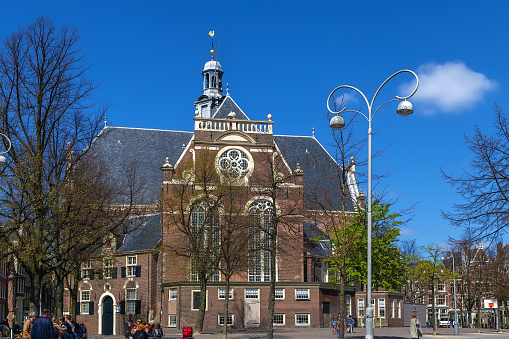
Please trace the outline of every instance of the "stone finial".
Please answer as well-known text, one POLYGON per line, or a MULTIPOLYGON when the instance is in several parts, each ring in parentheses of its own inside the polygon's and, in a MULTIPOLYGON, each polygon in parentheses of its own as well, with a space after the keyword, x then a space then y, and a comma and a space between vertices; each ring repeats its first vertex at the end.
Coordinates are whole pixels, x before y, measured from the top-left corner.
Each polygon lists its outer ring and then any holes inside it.
POLYGON ((270 113, 267 115, 268 121, 271 121, 272 118, 272 114, 270 113))
POLYGON ((233 111, 231 111, 228 115, 228 119, 236 119, 236 113, 233 111))
POLYGON ((312 131, 312 136, 315 137, 315 129, 313 126, 312 131))
POLYGON ((300 164, 301 163, 297 163, 296 165, 296 169, 293 172, 294 175, 298 176, 302 176, 306 173, 301 169, 300 164))
POLYGON ((169 159, 167 156, 166 159, 165 163, 160 169, 163 171, 173 171, 174 169, 174 167, 169 163, 169 159))
POLYGON ((361 188, 359 191, 359 195, 357 197, 358 204, 363 208, 365 207, 365 203, 366 197, 363 192, 361 188))
POLYGON ((199 110, 197 107, 195 111, 195 116, 198 116, 199 114, 199 110))

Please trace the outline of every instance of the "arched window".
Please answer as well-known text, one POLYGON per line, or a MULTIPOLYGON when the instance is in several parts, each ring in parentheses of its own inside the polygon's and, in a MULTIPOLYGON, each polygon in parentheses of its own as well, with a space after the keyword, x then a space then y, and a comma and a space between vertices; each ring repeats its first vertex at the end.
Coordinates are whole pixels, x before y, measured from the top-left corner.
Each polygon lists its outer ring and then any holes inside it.
POLYGON ((195 244, 194 248, 199 248, 199 253, 195 253, 191 258, 191 281, 199 281, 198 269, 208 269, 209 281, 220 281, 220 275, 216 265, 219 255, 220 238, 219 221, 219 213, 217 209, 205 201, 194 204, 191 210, 191 231, 195 244), (208 267, 203 266, 203 263, 206 263, 208 267))
POLYGON ((209 74, 205 74, 205 89, 208 89, 209 87, 209 74))
POLYGON ((274 244, 272 239, 274 234, 273 211, 273 206, 271 202, 267 200, 257 200, 250 205, 249 211, 250 217, 249 240, 249 257, 248 280, 252 282, 270 281, 271 263, 271 254, 274 244))

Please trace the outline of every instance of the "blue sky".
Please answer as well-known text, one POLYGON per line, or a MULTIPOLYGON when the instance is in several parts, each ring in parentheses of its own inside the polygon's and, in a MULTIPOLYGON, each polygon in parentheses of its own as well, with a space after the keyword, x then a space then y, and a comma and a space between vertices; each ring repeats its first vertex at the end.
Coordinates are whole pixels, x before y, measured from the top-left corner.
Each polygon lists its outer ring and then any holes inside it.
MULTIPOLYGON (((102 84, 95 97, 97 102, 110 105, 107 115, 108 125, 192 131, 195 101, 201 93, 201 69, 210 58, 210 29, 215 31, 215 41, 221 41, 219 56, 232 97, 251 119, 266 119, 268 112, 273 115, 275 134, 310 135, 314 126, 317 138, 326 146, 330 141, 328 123, 321 114, 326 111, 326 100, 332 88, 344 84, 358 87, 370 98, 385 79, 398 70, 407 68, 418 72, 422 85, 412 101, 415 112, 411 117, 401 118, 395 112, 397 104, 387 105, 375 117, 372 128, 377 132, 373 140, 374 150, 387 147, 387 151, 372 163, 375 173, 391 173, 380 185, 387 188, 389 196, 398 199, 396 208, 404 209, 416 203, 415 217, 403 231, 403 239, 417 239, 419 244, 444 243, 448 236, 458 236, 462 231, 451 227, 440 215, 440 209, 447 210, 459 199, 442 178, 440 169, 454 175, 467 167, 471 157, 464 142, 464 134, 471 134, 473 124, 478 124, 486 131, 492 130, 494 102, 508 110, 509 68, 507 64, 509 25, 507 18, 509 4, 504 1, 392 1, 170 1, 156 0, 134 1, 17 1, 3 2, 0 33, 3 37, 43 15, 52 18, 57 25, 71 25, 80 29, 80 46, 91 68, 88 76, 102 84)), ((397 95, 403 95, 412 77, 403 75, 392 80, 379 95, 379 104, 397 95)), ((348 107, 365 109, 358 97, 349 95, 348 107)), ((367 133, 367 123, 359 120, 359 133, 367 133)))

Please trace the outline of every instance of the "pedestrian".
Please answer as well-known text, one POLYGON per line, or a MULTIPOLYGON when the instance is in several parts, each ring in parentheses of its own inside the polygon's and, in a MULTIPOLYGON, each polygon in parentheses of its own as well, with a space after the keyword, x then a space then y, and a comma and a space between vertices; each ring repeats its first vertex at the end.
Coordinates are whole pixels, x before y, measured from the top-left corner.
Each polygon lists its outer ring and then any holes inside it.
POLYGON ((34 312, 30 312, 29 315, 28 319, 25 322, 23 326, 23 330, 22 335, 23 339, 31 339, 31 331, 33 324, 33 323, 37 317, 36 313, 34 312))
POLYGON ((419 330, 420 325, 419 321, 416 316, 416 314, 415 312, 411 314, 412 318, 410 321, 410 335, 411 339, 417 339, 420 337, 419 330))
POLYGON ((162 339, 163 337, 163 331, 161 327, 160 323, 156 322, 158 323, 155 323, 154 331, 155 337, 157 339, 162 339))
POLYGON ((155 324, 153 322, 149 322, 146 327, 146 331, 147 333, 148 339, 155 339, 155 334, 153 325, 155 324))
MULTIPOLYGON (((340 339, 340 335, 341 327, 340 325, 341 317, 339 313, 338 316, 336 319, 335 328, 335 332, 337 336, 337 339, 340 339)), ((343 332, 345 335, 346 329, 346 321, 344 321, 343 328, 343 332)))
POLYGON ((36 318, 32 326, 31 333, 31 339, 54 339, 55 335, 54 336, 53 324, 50 315, 49 309, 43 309, 40 317, 36 318))
POLYGON ((73 324, 72 319, 69 315, 66 315, 64 320, 63 324, 66 328, 66 332, 63 337, 65 338, 63 339, 75 339, 74 332, 74 328, 73 324))
POLYGON ((148 339, 147 333, 145 330, 145 325, 142 323, 140 323, 137 328, 133 335, 133 339, 148 339))
POLYGON ((335 327, 336 319, 337 318, 333 317, 331 322, 332 334, 335 334, 335 329, 334 329, 335 327))
POLYGON ((80 322, 80 326, 82 335, 82 339, 86 339, 88 338, 87 329, 84 323, 82 322, 80 322))
POLYGON ((349 317, 347 321, 348 327, 348 333, 353 333, 353 329, 355 321, 352 317, 352 315, 349 315, 349 317))

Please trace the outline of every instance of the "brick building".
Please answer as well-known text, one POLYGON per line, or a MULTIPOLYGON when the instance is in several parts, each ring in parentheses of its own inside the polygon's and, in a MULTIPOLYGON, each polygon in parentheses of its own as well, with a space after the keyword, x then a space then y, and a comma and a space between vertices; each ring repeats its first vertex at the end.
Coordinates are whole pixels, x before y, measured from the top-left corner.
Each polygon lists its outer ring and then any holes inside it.
MULTIPOLYGON (((315 327, 328 327, 332 317, 339 313, 339 297, 335 285, 329 282, 329 270, 323 259, 328 254, 323 246, 311 240, 323 232, 316 220, 321 213, 318 207, 302 198, 308 190, 323 186, 327 172, 338 170, 338 165, 314 136, 277 135, 273 133, 275 123, 269 113, 266 119, 251 120, 222 86, 223 71, 219 61, 211 60, 206 63, 202 72, 203 88, 201 96, 195 101, 196 111, 189 116, 189 124, 194 127, 193 132, 106 126, 91 147, 108 163, 114 174, 121 175, 127 161, 137 157, 137 171, 145 177, 145 200, 141 199, 138 203, 145 208, 155 208, 158 194, 164 200, 169 199, 175 186, 180 185, 188 170, 194 169, 203 158, 212 158, 219 177, 227 172, 239 179, 249 192, 242 200, 236 202, 246 215, 269 228, 274 226, 266 216, 274 209, 285 217, 285 226, 278 230, 276 264, 276 297, 274 325, 290 327, 306 326, 315 327), (274 178, 281 181, 280 187, 283 193, 276 200, 264 191, 266 185, 261 179, 269 166, 275 166, 274 178)), ((194 324, 197 314, 200 287, 192 260, 171 255, 167 249, 184 242, 184 237, 176 234, 169 209, 163 209, 161 215, 151 215, 141 228, 154 236, 149 242, 140 241, 140 235, 133 233, 120 240, 117 248, 106 249, 101 260, 85 264, 78 297, 80 312, 78 319, 86 323, 89 333, 118 334, 124 321, 138 319, 159 321, 163 327, 176 328, 194 324), (97 268, 111 273, 98 279, 97 268)), ((212 274, 207 284, 204 329, 217 329, 225 321, 235 328, 262 328, 266 325, 269 287, 269 253, 261 251, 249 251, 253 241, 269 241, 262 235, 251 235, 244 255, 249 257, 249 267, 243 272, 235 274, 231 280, 230 291, 226 294, 223 274, 212 274), (230 299, 229 312, 225 317, 223 306, 225 296, 230 299)), ((348 212, 355 212, 359 193, 356 184, 354 171, 348 171, 350 186, 346 201, 348 212)), ((200 218, 200 209, 199 198, 203 190, 197 182, 190 182, 196 192, 196 203, 190 200, 187 207, 190 218, 200 218)), ((347 287, 347 306, 352 314, 357 314, 354 287, 347 287)), ((341 199, 337 190, 334 199, 341 199)))

